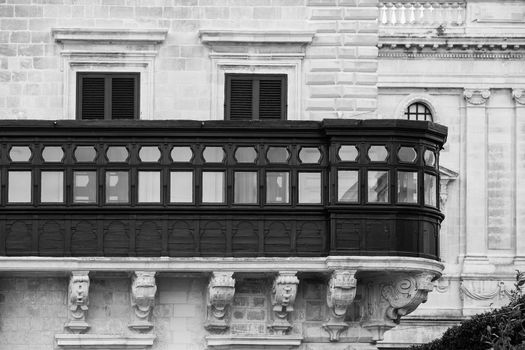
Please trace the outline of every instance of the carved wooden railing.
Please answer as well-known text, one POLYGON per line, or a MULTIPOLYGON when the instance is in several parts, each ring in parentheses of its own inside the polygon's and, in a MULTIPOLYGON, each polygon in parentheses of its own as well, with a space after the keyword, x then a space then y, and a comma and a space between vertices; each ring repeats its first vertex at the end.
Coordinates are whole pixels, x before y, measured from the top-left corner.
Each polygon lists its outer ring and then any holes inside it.
POLYGON ((464 1, 400 1, 384 2, 379 2, 379 22, 382 27, 412 27, 431 26, 454 27, 463 26, 465 22, 466 4, 464 1))

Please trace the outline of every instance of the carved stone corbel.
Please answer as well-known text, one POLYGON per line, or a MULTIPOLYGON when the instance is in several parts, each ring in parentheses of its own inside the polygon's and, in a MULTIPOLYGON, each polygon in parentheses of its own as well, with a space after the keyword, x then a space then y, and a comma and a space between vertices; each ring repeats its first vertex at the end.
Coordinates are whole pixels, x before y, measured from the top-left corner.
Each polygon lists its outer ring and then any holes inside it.
POLYGON ((516 103, 521 105, 525 105, 525 89, 513 89, 512 92, 512 96, 516 103))
POLYGON ((353 302, 356 294, 356 286, 357 282, 355 278, 354 278, 356 270, 337 270, 333 272, 328 284, 327 294, 326 297, 328 306, 330 310, 330 319, 328 323, 323 324, 323 328, 330 334, 330 341, 334 342, 339 341, 341 333, 348 328, 348 324, 344 321, 348 306, 353 302))
POLYGON ((273 308, 272 309, 274 313, 274 321, 269 327, 275 334, 284 335, 292 328, 292 326, 287 319, 289 313, 294 310, 294 304, 297 292, 299 281, 296 275, 297 271, 280 271, 276 277, 273 284, 271 299, 273 308))
POLYGON ((235 293, 235 281, 233 277, 233 272, 213 272, 208 285, 207 306, 207 321, 205 327, 207 330, 217 332, 223 332, 229 328, 230 309, 235 293))
POLYGON ((133 311, 133 319, 128 328, 138 331, 147 331, 153 328, 153 325, 150 321, 150 317, 155 303, 155 297, 157 289, 155 278, 155 272, 143 271, 135 271, 132 276, 131 291, 131 304, 133 311))
POLYGON ((490 90, 488 89, 480 89, 476 90, 472 89, 465 89, 463 94, 465 99, 469 104, 476 105, 482 105, 486 103, 489 98, 491 94, 490 90))
POLYGON ((68 317, 69 321, 65 326, 65 328, 74 333, 85 333, 90 327, 86 320, 89 302, 89 285, 90 287, 89 271, 72 271, 70 278, 68 292, 68 305, 69 313, 68 317))

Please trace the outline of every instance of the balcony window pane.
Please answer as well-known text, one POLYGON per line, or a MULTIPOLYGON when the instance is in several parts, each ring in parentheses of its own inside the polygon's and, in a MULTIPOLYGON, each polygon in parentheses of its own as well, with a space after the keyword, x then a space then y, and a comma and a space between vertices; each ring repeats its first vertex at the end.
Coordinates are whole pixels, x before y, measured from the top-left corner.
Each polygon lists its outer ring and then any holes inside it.
POLYGON ((338 173, 338 184, 337 182, 338 190, 338 202, 359 202, 359 180, 358 171, 354 170, 339 170, 338 173))
POLYGON ((349 161, 353 162, 356 161, 359 154, 357 147, 353 145, 342 145, 339 150, 338 155, 340 160, 343 161, 349 161))
POLYGON ((303 163, 315 164, 319 163, 321 157, 321 153, 319 149, 314 147, 305 147, 303 148, 302 148, 299 154, 300 161, 303 163))
POLYGON ((207 171, 202 173, 202 203, 225 203, 225 176, 224 172, 215 172, 207 171))
POLYGON ((73 199, 74 203, 97 203, 97 180, 95 171, 74 171, 74 178, 73 199))
POLYGON ((92 146, 80 146, 76 147, 74 155, 77 162, 92 162, 95 160, 96 156, 96 151, 94 147, 92 146))
POLYGON ((27 162, 30 160, 31 156, 31 149, 27 146, 15 146, 10 149, 9 156, 12 162, 27 162))
POLYGON ((418 175, 417 172, 409 172, 399 171, 397 174, 397 199, 398 203, 418 203, 418 183, 417 185, 418 179, 417 180, 418 175))
POLYGON ((193 156, 192 148, 188 147, 184 146, 185 147, 173 147, 172 151, 171 152, 171 157, 174 162, 190 162, 193 156))
POLYGON ((257 157, 257 153, 254 147, 238 147, 235 153, 235 158, 237 162, 242 163, 254 163, 257 157))
POLYGON ((64 187, 64 176, 63 172, 59 171, 41 171, 41 203, 63 203, 64 199, 63 195, 64 187))
POLYGON ((129 177, 128 172, 124 171, 107 171, 106 174, 106 203, 129 203, 129 177))
POLYGON ((266 172, 266 202, 272 204, 285 204, 289 203, 289 172, 266 172))
POLYGON ((424 177, 424 204, 430 206, 437 207, 437 180, 435 175, 427 174, 425 172, 424 177))
POLYGON ((156 171, 138 171, 138 201, 142 203, 161 203, 160 190, 160 172, 156 171))
POLYGON ((389 203, 389 186, 388 171, 368 171, 368 202, 375 203, 389 203))
POLYGON ((388 152, 385 146, 372 146, 369 148, 368 155, 370 161, 375 162, 383 162, 387 160, 388 156, 388 152))
POLYGON ((321 173, 304 172, 298 174, 298 199, 299 203, 304 204, 317 204, 321 203, 321 173))
POLYGON ((42 156, 44 160, 44 162, 61 162, 63 158, 64 154, 63 150, 61 147, 57 146, 45 146, 42 152, 42 156))
POLYGON ((128 156, 128 151, 126 147, 120 146, 113 146, 108 148, 106 154, 109 162, 124 162, 127 160, 128 156))
POLYGON ((284 147, 269 147, 268 151, 267 152, 267 158, 270 163, 287 163, 289 156, 288 150, 284 147))
POLYGON ((416 150, 412 147, 400 147, 400 148, 398 152, 398 157, 401 162, 413 163, 415 162, 417 158, 417 154, 416 150))
POLYGON ((8 203, 30 203, 32 198, 31 193, 32 186, 31 181, 31 171, 9 171, 8 176, 8 203))
POLYGON ((220 163, 223 161, 224 157, 224 150, 220 147, 206 147, 203 153, 204 161, 208 163, 220 163))
POLYGON ((425 165, 429 166, 434 167, 436 162, 436 157, 434 152, 430 150, 426 150, 424 154, 424 157, 425 165))
POLYGON ((257 204, 257 189, 258 185, 257 178, 257 172, 235 172, 234 185, 234 203, 239 204, 257 204))
POLYGON ((149 146, 145 147, 141 147, 139 153, 140 160, 143 162, 158 162, 161 156, 161 153, 158 147, 154 146, 149 146))
POLYGON ((175 203, 193 203, 193 172, 189 171, 172 171, 170 177, 170 202, 175 203))

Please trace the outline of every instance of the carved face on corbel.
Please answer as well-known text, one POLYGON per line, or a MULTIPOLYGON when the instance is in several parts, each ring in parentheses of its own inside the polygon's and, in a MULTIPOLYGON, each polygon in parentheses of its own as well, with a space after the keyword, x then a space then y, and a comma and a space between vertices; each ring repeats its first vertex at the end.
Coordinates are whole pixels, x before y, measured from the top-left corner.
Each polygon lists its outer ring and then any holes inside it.
POLYGON ((215 317, 220 319, 225 316, 227 306, 230 305, 233 299, 235 291, 235 281, 232 277, 232 273, 215 273, 210 281, 208 288, 208 305, 212 307, 212 312, 215 317))
POLYGON ((329 281, 327 297, 327 303, 333 312, 335 317, 340 318, 345 316, 349 304, 351 304, 355 297, 356 291, 356 280, 353 273, 349 271, 335 271, 329 281))
POLYGON ((279 275, 274 281, 272 292, 272 304, 274 305, 273 310, 277 312, 281 313, 285 316, 287 315, 285 314, 294 310, 293 306, 294 304, 297 292, 297 288, 299 281, 297 277, 293 274, 294 275, 279 275))
POLYGON ((70 306, 71 310, 76 310, 78 307, 82 310, 86 310, 89 302, 89 291, 90 281, 88 276, 74 276, 70 279, 69 290, 69 296, 70 306))
POLYGON ((132 282, 132 287, 131 300, 132 306, 136 306, 140 309, 147 310, 154 304, 155 296, 157 289, 155 281, 155 273, 144 273, 135 275, 132 282))

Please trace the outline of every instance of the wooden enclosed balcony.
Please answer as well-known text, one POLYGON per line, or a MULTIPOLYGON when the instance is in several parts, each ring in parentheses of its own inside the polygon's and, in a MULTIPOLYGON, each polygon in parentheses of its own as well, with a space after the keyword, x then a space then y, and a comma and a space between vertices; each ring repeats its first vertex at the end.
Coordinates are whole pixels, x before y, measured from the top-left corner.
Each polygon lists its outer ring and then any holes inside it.
POLYGON ((439 177, 438 166, 439 152, 446 138, 447 128, 430 122, 399 120, 349 120, 250 122, 218 121, 0 121, 0 256, 101 256, 188 257, 211 256, 247 257, 357 255, 405 256, 439 259, 438 236, 442 215, 439 210, 438 191, 439 177))

